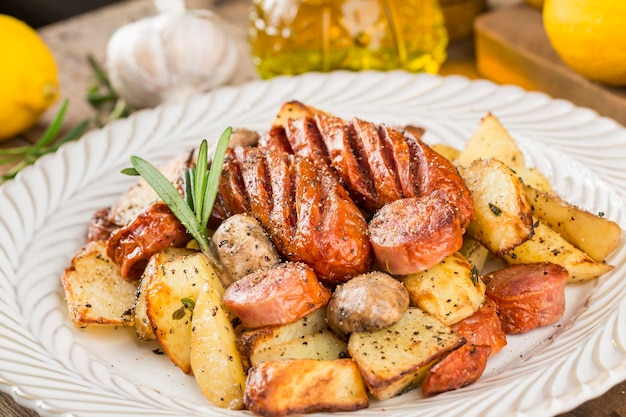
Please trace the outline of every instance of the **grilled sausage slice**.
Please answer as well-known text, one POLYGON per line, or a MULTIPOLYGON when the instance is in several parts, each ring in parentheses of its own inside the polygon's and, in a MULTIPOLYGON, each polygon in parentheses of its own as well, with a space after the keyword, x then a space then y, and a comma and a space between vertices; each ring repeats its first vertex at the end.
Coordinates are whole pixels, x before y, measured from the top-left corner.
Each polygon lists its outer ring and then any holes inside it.
POLYGON ((136 280, 141 276, 151 256, 155 253, 168 247, 183 247, 191 240, 191 236, 165 203, 155 203, 129 224, 116 230, 107 241, 107 254, 120 268, 122 276, 128 280, 136 280))
POLYGON ((422 389, 425 396, 429 396, 463 387, 475 382, 483 373, 486 367, 487 359, 491 350, 490 346, 486 346, 466 344, 450 353, 444 358, 430 369, 425 378, 422 385, 422 389))
POLYGON ((244 327, 253 328, 291 323, 324 306, 328 303, 331 295, 330 291, 320 284, 313 270, 302 263, 287 262, 272 267, 258 270, 231 284, 226 290, 222 299, 223 303, 239 317, 244 327))
POLYGON ((565 310, 565 284, 569 273, 562 266, 550 263, 537 263, 535 264, 519 264, 495 271, 484 276, 486 287, 486 295, 495 301, 503 329, 507 333, 524 333, 537 327, 551 324, 558 320, 563 314, 565 310))
POLYGON ((387 205, 378 211, 369 224, 370 239, 378 265, 386 271, 394 275, 405 275, 422 271, 434 266, 447 256, 461 248, 463 231, 459 218, 449 202, 438 194, 433 194, 427 197, 401 199, 387 205))
POLYGON ((374 331, 382 329, 391 325, 399 320, 409 306, 409 294, 401 282, 385 273, 376 271, 366 274, 362 274, 339 286, 334 291, 327 308, 327 319, 331 328, 339 335, 355 332, 374 331))
POLYGON ((481 307, 471 316, 464 319, 456 323, 451 326, 452 330, 465 338, 469 344, 490 346, 491 350, 489 356, 493 356, 498 352, 507 344, 506 335, 503 330, 500 320, 497 314, 497 307, 494 301, 487 297, 481 307))

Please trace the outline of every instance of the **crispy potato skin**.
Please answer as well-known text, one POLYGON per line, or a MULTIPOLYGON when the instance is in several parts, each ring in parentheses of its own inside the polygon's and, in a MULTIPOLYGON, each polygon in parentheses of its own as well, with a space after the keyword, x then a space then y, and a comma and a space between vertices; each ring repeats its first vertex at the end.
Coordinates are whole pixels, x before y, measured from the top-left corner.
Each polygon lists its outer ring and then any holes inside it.
POLYGON ((454 252, 436 265, 419 273, 402 276, 400 279, 404 284, 409 294, 412 305, 420 308, 436 317, 445 325, 451 325, 473 314, 480 307, 484 300, 485 286, 473 267, 465 257, 458 252, 454 252))
POLYGON ((291 414, 297 414, 317 411, 322 412, 345 411, 352 411, 367 408, 369 403, 366 389, 356 365, 351 359, 325 360, 297 359, 263 362, 249 370, 244 395, 244 402, 247 408, 257 414, 267 417, 281 417, 291 414))
POLYGON ((527 332, 537 327, 551 324, 558 320, 563 314, 565 310, 565 286, 568 276, 567 270, 562 266, 546 262, 544 263, 515 265, 487 274, 484 278, 486 285, 486 295, 495 301, 503 330, 507 333, 522 333, 527 332))
POLYGON ((507 343, 506 335, 502 328, 501 322, 497 314, 497 306, 494 301, 487 297, 481 307, 472 315, 456 323, 451 326, 452 330, 465 338, 469 344, 478 345, 490 346, 491 350, 489 356, 493 356, 503 348, 507 343))
POLYGON ((165 203, 155 203, 128 225, 118 229, 113 233, 107 242, 107 255, 119 265, 123 277, 129 280, 136 280, 141 276, 151 256, 159 251, 169 247, 182 247, 191 240, 191 236, 165 203))
POLYGON ((256 271, 237 281, 227 288, 223 298, 223 303, 237 315, 245 328, 253 328, 290 323, 299 319, 327 304, 331 295, 330 291, 319 282, 313 270, 304 264, 291 262, 256 271))
POLYGON ((463 229, 459 217, 447 200, 436 193, 424 198, 408 198, 394 201, 380 209, 369 223, 370 238, 378 265, 384 270, 394 275, 405 275, 419 272, 427 269, 437 264, 449 255, 460 249, 463 243, 463 229))
POLYGON ((448 355, 432 367, 426 375, 422 385, 422 389, 425 396, 429 396, 463 387, 475 382, 483 373, 486 367, 487 359, 491 350, 490 346, 466 344, 448 354, 448 355))
POLYGON ((122 278, 119 268, 106 254, 106 241, 93 241, 88 243, 77 252, 73 258, 70 265, 65 271, 61 280, 63 285, 71 319, 74 324, 79 327, 96 326, 132 326, 132 306, 135 292, 138 285, 137 281, 130 282, 122 278))

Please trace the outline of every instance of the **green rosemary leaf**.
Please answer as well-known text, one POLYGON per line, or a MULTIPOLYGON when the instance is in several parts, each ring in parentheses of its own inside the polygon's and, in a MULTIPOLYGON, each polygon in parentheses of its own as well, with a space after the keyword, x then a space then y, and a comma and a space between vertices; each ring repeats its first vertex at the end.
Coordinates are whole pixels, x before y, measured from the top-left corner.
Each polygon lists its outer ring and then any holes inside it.
POLYGON ((135 168, 131 167, 127 168, 125 168, 121 170, 121 173, 125 175, 132 176, 139 176, 140 174, 135 168))
POLYGON ((33 144, 33 149, 36 151, 46 146, 54 140, 62 126, 63 120, 69 103, 68 99, 65 99, 62 104, 58 112, 55 117, 46 130, 43 134, 39 141, 34 145, 33 144))
POLYGON ((198 153, 195 174, 194 193, 193 198, 194 204, 193 208, 197 219, 200 224, 203 225, 203 205, 205 201, 205 196, 207 193, 207 183, 208 177, 207 173, 208 167, 208 144, 206 140, 203 140, 199 148, 198 153))
POLYGON ((209 244, 206 229, 201 227, 193 212, 185 200, 170 181, 155 167, 147 161, 137 156, 130 156, 131 164, 144 179, 154 190, 157 194, 168 206, 173 213, 196 240, 200 248, 203 253, 210 253, 209 244))
POLYGON ((194 188, 195 168, 191 168, 184 171, 185 189, 185 197, 188 205, 195 213, 195 208, 194 197, 193 192, 194 188))
POLYGON ((206 228, 216 199, 219 188, 219 184, 226 152, 230 139, 232 131, 232 127, 228 127, 222 134, 218 141, 209 172, 208 177, 202 210, 201 221, 202 228, 206 228))
POLYGON ((68 142, 76 140, 82 136, 87 129, 89 125, 89 120, 83 120, 82 122, 75 126, 71 129, 61 138, 56 142, 50 150, 54 151, 58 150, 60 146, 68 142))

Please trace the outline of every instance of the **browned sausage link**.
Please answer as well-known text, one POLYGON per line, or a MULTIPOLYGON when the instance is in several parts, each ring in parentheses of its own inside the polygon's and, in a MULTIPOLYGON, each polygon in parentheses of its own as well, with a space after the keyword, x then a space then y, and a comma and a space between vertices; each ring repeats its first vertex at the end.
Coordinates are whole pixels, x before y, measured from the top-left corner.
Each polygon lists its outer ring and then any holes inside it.
POLYGON ((258 146, 262 148, 267 149, 274 151, 280 151, 288 153, 294 153, 291 147, 287 138, 285 128, 282 126, 273 126, 268 132, 259 139, 258 146))
MULTIPOLYGON (((372 264, 371 249, 367 235, 367 224, 359 210, 338 182, 332 177, 321 173, 311 161, 282 153, 254 148, 236 148, 237 162, 243 177, 245 199, 250 202, 250 212, 267 231, 278 251, 288 260, 307 262, 327 285, 335 285, 367 270, 372 264)), ((233 166, 225 165, 223 175, 228 175, 233 166)))
POLYGON ((280 253, 289 253, 290 249, 290 242, 292 242, 294 237, 296 224, 295 203, 295 192, 293 183, 291 177, 291 167, 293 157, 283 152, 278 153, 274 152, 263 152, 263 162, 266 167, 265 172, 269 175, 268 182, 272 188, 272 196, 271 207, 269 215, 269 224, 265 226, 265 229, 272 234, 272 240, 280 253))
POLYGON ((454 165, 418 138, 407 133, 406 135, 413 157, 417 161, 419 192, 420 195, 428 195, 434 192, 441 193, 450 201, 457 211, 459 215, 463 229, 474 219, 474 205, 471 194, 454 165))
POLYGON ((303 159, 294 164, 295 183, 299 185, 296 195, 297 230, 293 246, 299 254, 300 260, 315 266, 315 270, 326 284, 332 286, 345 282, 348 278, 369 270, 372 263, 371 248, 367 233, 367 225, 362 215, 342 186, 331 177, 310 171, 313 166, 309 161, 303 159))
POLYGON ((405 134, 413 157, 412 159, 416 165, 418 178, 419 195, 424 196, 429 195, 434 192, 440 193, 451 202, 458 214, 461 221, 462 228, 465 229, 469 223, 474 217, 474 210, 473 201, 469 190, 453 164, 418 138, 408 133, 405 134))
POLYGON ((362 148, 365 162, 367 163, 369 175, 372 179, 378 198, 376 206, 381 207, 385 204, 402 198, 401 190, 397 187, 396 174, 393 169, 393 165, 387 158, 383 143, 378 132, 376 125, 358 118, 354 118, 351 123, 355 131, 362 148))
POLYGON ((461 248, 463 241, 460 221, 449 201, 437 194, 425 197, 401 199, 387 205, 378 211, 369 224, 370 240, 379 266, 391 274, 405 275, 425 270, 435 265, 452 253, 461 248))
POLYGON ((503 330, 500 320, 497 314, 497 307, 494 301, 487 296, 485 301, 481 307, 471 316, 464 319, 452 325, 451 328, 457 333, 465 338, 468 343, 476 345, 487 345, 491 347, 490 357, 494 355, 502 349, 507 344, 506 335, 503 330))
POLYGON ((562 266, 550 263, 536 263, 515 265, 487 274, 484 278, 486 286, 486 295, 495 301, 503 329, 507 333, 523 333, 540 326, 548 325, 558 320, 563 314, 565 310, 565 284, 569 273, 562 266))
POLYGON ((391 128, 385 125, 379 125, 379 134, 387 152, 391 154, 389 157, 393 164, 393 169, 403 198, 417 197, 419 196, 417 187, 418 183, 417 177, 416 168, 411 162, 411 152, 407 142, 403 134, 399 131, 391 128))
POLYGON ((478 380, 483 373, 486 367, 487 359, 491 350, 489 346, 467 344, 453 351, 432 367, 427 374, 422 384, 422 389, 425 396, 431 396, 440 393, 460 388, 468 385, 478 380))
POLYGON ((338 117, 327 115, 316 115, 315 119, 317 128, 319 129, 321 137, 324 142, 332 166, 338 174, 353 200, 361 207, 369 207, 371 211, 375 210, 377 198, 371 179, 363 164, 362 156, 355 143, 355 131, 349 126, 345 125, 344 121, 338 117))
POLYGON ((183 247, 192 239, 186 229, 174 215, 165 203, 155 203, 147 210, 139 215, 135 220, 128 225, 120 228, 112 234, 107 243, 107 255, 120 267, 122 276, 129 281, 139 279, 150 257, 157 252, 168 247, 183 247))
POLYGON ((106 240, 110 237, 111 233, 120 227, 110 220, 109 214, 112 208, 108 207, 99 210, 94 213, 89 223, 87 239, 88 242, 106 240))

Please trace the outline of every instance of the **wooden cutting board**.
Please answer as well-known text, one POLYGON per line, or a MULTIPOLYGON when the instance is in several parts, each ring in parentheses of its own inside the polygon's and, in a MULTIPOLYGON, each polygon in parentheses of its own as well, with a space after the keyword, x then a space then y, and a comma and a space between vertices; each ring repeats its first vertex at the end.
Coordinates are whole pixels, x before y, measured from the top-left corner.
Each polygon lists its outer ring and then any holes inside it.
POLYGON ((591 108, 601 115, 609 117, 626 126, 626 88, 611 88, 588 80, 574 72, 564 64, 551 46, 543 27, 541 12, 526 5, 522 4, 517 6, 500 8, 482 15, 475 20, 475 34, 476 62, 478 72, 484 77, 501 84, 515 84, 531 91, 542 91, 554 97, 568 100, 579 106, 591 108))

